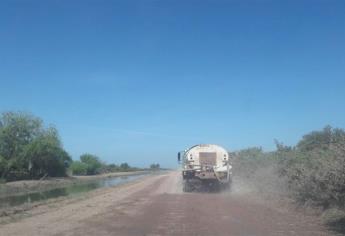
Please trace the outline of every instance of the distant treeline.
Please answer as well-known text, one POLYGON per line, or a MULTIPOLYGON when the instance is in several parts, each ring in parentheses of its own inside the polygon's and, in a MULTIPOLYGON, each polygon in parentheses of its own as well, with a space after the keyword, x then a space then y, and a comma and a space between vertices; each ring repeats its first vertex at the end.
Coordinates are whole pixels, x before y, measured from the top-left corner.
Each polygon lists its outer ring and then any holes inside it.
POLYGON ((39 118, 27 113, 17 112, 5 112, 0 115, 0 180, 9 181, 27 179, 36 179, 48 176, 51 177, 57 177, 66 176, 66 172, 76 175, 90 175, 121 171, 131 171, 142 170, 139 168, 131 167, 126 162, 119 165, 103 163, 100 158, 95 155, 89 154, 84 154, 80 156, 80 161, 73 161, 68 153, 64 150, 57 129, 51 126, 45 127, 43 121, 39 118))
MULTIPOLYGON (((299 202, 320 206, 325 210, 330 209, 345 209, 345 130, 326 126, 323 130, 311 132, 303 136, 296 146, 286 146, 276 140, 276 150, 271 152, 265 152, 259 147, 248 148, 231 154, 234 158, 234 170, 237 175, 243 176, 248 178, 255 177, 256 173, 268 167, 273 167, 275 176, 271 176, 271 178, 278 177, 282 178, 286 180, 286 186, 291 195, 299 202)), ((337 212, 338 217, 344 217, 345 214, 337 212)), ((340 218, 340 222, 345 223, 345 218, 340 218)))
POLYGON ((144 169, 133 167, 132 167, 127 163, 123 163, 119 165, 113 164, 106 164, 101 161, 100 158, 95 155, 91 154, 84 154, 80 156, 80 160, 74 161, 71 165, 69 169, 70 169, 73 175, 91 175, 107 173, 116 172, 138 171, 144 169))

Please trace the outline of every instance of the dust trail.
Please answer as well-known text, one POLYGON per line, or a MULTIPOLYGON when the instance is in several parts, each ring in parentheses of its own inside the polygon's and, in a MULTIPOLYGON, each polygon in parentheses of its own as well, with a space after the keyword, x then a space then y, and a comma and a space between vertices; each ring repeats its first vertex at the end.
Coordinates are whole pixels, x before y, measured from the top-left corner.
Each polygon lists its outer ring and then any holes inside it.
MULTIPOLYGON (((282 178, 279 178, 275 170, 275 166, 270 166, 264 167, 257 169, 251 173, 234 173, 233 179, 230 190, 225 190, 217 191, 220 193, 238 197, 247 196, 259 196, 263 198, 270 199, 285 198, 287 195, 286 180, 282 178)), ((158 186, 155 192, 157 194, 167 193, 168 194, 183 194, 183 181, 182 177, 181 170, 177 170, 164 174, 167 179, 162 185, 158 186)), ((192 192, 198 192, 197 190, 192 192)))
POLYGON ((277 201, 288 198, 287 184, 286 179, 279 177, 276 172, 276 168, 273 164, 272 166, 261 167, 250 173, 234 173, 233 180, 231 190, 231 195, 240 197, 245 196, 254 197, 269 200, 275 200, 277 201))

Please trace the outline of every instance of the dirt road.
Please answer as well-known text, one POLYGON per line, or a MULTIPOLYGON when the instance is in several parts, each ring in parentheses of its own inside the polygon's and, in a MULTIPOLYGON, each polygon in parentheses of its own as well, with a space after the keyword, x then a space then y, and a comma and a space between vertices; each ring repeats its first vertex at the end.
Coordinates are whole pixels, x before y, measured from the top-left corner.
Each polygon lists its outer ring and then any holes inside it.
POLYGON ((179 172, 172 172, 164 175, 146 177, 142 180, 117 187, 97 190, 89 194, 85 198, 68 199, 52 204, 37 207, 28 212, 29 216, 15 222, 0 225, 0 235, 125 235, 218 235, 245 236, 296 235, 300 236, 307 235, 314 236, 332 234, 326 231, 317 220, 298 212, 284 209, 274 204, 269 204, 253 200, 253 196, 247 196, 236 192, 224 193, 182 193, 181 180, 179 172))

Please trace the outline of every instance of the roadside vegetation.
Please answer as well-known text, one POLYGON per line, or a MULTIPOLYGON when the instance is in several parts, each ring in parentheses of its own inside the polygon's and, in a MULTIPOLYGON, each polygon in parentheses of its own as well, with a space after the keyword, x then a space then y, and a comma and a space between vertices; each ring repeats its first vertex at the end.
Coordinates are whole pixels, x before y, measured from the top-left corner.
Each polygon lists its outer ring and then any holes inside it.
POLYGON ((71 157, 68 154, 63 148, 57 131, 53 126, 45 127, 42 120, 30 114, 24 113, 7 112, 1 114, 0 119, 0 173, 1 179, 8 181, 24 179, 39 178, 46 176, 64 176, 66 173, 66 169, 72 161, 71 157))
POLYGON ((101 161, 99 157, 95 155, 91 154, 84 154, 80 156, 80 160, 75 161, 71 164, 70 169, 73 175, 90 175, 103 174, 117 172, 125 172, 136 171, 145 170, 141 168, 132 167, 127 163, 123 163, 119 165, 113 164, 107 164, 101 161))
POLYGON ((271 152, 265 152, 259 147, 248 148, 232 154, 234 158, 234 166, 236 170, 235 174, 239 176, 259 181, 265 177, 271 181, 280 181, 279 186, 283 189, 300 204, 311 206, 315 206, 323 210, 323 219, 330 225, 343 231, 345 227, 345 130, 326 126, 323 130, 311 132, 303 136, 296 146, 286 146, 276 140, 276 150, 271 152))
POLYGON ((123 163, 119 165, 113 164, 106 164, 97 156, 92 154, 86 153, 80 156, 80 160, 73 161, 69 154, 65 151, 58 133, 57 129, 52 126, 45 126, 43 120, 28 113, 16 112, 5 112, 0 115, 0 183, 8 181, 31 179, 39 179, 47 177, 64 177, 68 174, 79 175, 92 175, 116 172, 122 172, 144 170, 140 168, 132 167, 127 163, 123 163))
POLYGON ((150 167, 151 170, 160 170, 160 166, 157 162, 157 164, 151 164, 150 167))

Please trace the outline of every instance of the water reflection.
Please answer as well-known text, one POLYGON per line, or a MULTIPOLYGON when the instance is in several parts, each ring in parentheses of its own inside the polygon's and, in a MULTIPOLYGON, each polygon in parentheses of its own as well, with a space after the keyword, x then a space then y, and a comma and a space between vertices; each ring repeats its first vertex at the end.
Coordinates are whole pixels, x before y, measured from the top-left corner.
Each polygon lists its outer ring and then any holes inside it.
POLYGON ((97 180, 97 181, 84 184, 76 184, 71 186, 60 188, 39 192, 21 195, 8 197, 0 198, 0 207, 16 206, 24 204, 31 204, 29 203, 45 200, 62 196, 74 195, 90 191, 99 188, 105 187, 109 187, 117 185, 131 181, 139 178, 144 175, 134 175, 132 176, 128 176, 114 177, 105 179, 97 180))

